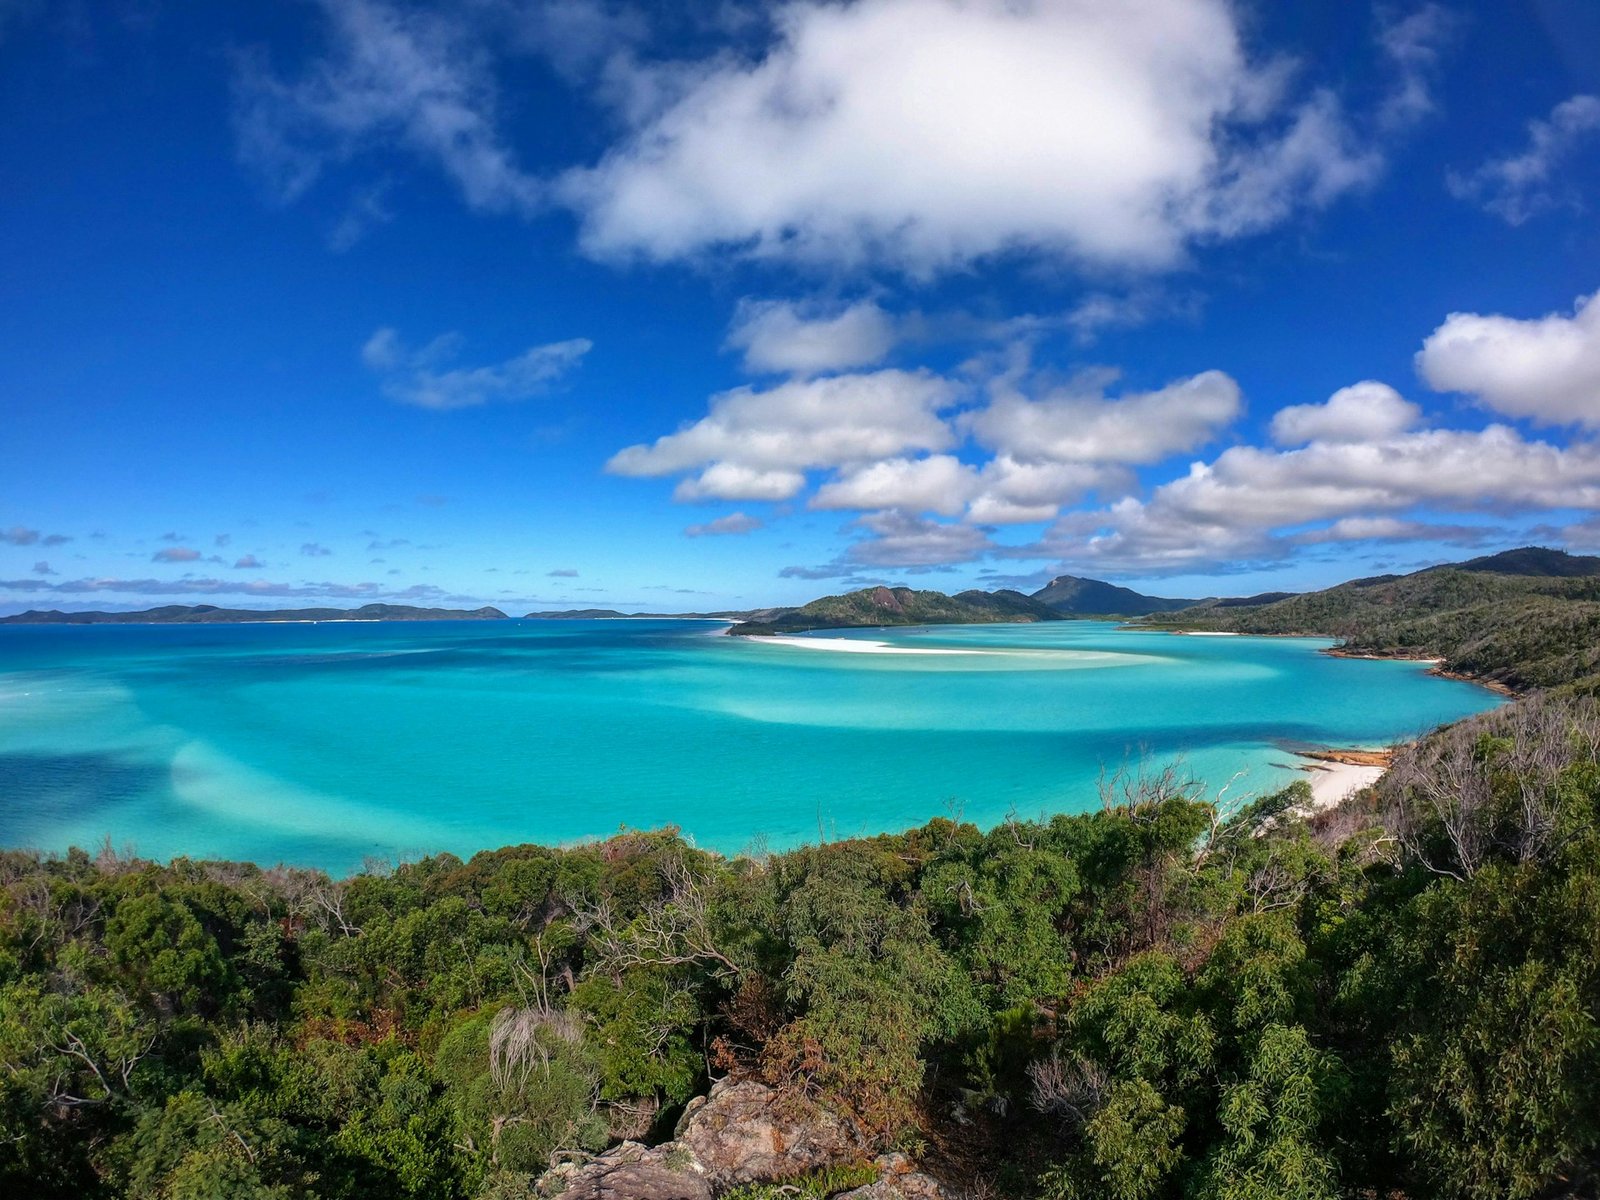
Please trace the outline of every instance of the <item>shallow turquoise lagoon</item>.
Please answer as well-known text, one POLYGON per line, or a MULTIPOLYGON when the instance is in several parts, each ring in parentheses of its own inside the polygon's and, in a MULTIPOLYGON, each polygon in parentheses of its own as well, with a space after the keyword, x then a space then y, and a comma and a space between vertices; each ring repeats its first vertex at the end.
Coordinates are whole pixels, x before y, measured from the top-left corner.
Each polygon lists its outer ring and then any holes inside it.
POLYGON ((1142 757, 1182 763, 1210 787, 1265 792, 1296 777, 1289 751, 1306 745, 1377 746, 1494 705, 1496 697, 1474 686, 1430 677, 1419 664, 1342 660, 1318 653, 1325 640, 1172 636, 1099 622, 838 632, 774 644, 722 636, 721 622, 638 620, 190 626, 0 627, 0 844, 57 851, 111 840, 149 857, 209 856, 354 869, 365 859, 605 836, 621 827, 679 826, 700 845, 727 851, 905 828, 951 812, 980 823, 1094 806, 1099 772, 1142 757))

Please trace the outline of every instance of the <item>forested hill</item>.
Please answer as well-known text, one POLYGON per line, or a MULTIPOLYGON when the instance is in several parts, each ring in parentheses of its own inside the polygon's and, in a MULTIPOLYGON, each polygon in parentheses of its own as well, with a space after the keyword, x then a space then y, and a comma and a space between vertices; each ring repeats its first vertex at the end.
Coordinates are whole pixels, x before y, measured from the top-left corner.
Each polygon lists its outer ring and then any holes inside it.
POLYGON ((1404 753, 1376 792, 1310 819, 1298 815, 1306 784, 1230 813, 1175 776, 1113 779, 1096 811, 978 829, 943 818, 907 832, 726 861, 662 830, 561 849, 522 845, 461 859, 443 855, 338 881, 314 871, 180 860, 167 867, 115 855, 0 853, 0 1195, 36 1200, 528 1200, 560 1194, 570 1200, 959 1200, 1338 1200, 1342 1197, 1489 1200, 1593 1196, 1600 1148, 1600 705, 1526 699, 1437 734, 1404 753), (892 1147, 917 1155, 922 1174, 873 1155, 892 1147))
POLYGON ((210 605, 169 605, 133 612, 33 610, 0 618, 1 624, 164 624, 350 621, 483 620, 507 619, 505 613, 493 607, 463 610, 374 603, 354 609, 322 608, 263 610, 222 608, 210 605))
POLYGON ((1057 577, 1030 597, 1066 615, 1093 615, 1134 616, 1186 608, 1201 601, 1148 596, 1131 589, 1092 579, 1066 575, 1057 577))
POLYGON ((1597 686, 1600 669, 1600 558, 1575 556, 1534 546, 1462 563, 1428 568, 1408 575, 1375 577, 1266 603, 1212 602, 1148 619, 1165 627, 1261 634, 1309 634, 1342 638, 1344 649, 1362 654, 1444 658, 1446 669, 1520 690, 1568 685, 1597 686))
POLYGON ((818 599, 798 608, 777 610, 733 626, 728 632, 737 635, 765 635, 831 628, 1053 621, 1064 619, 1061 613, 1019 592, 968 590, 952 596, 937 591, 881 586, 818 599))

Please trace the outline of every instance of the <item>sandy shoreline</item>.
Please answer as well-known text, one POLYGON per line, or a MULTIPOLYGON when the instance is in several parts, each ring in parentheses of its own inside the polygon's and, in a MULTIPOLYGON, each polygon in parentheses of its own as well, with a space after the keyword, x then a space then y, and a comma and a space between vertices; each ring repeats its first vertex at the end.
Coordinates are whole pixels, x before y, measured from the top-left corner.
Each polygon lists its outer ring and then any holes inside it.
POLYGON ((1384 773, 1386 767, 1346 763, 1317 762, 1301 768, 1307 773, 1307 780, 1311 787, 1315 809, 1321 809, 1335 806, 1352 794, 1374 784, 1384 773))
POLYGON ((1305 772, 1313 794, 1313 811, 1335 806, 1353 793, 1376 783, 1392 763, 1396 750, 1391 747, 1379 749, 1337 749, 1302 751, 1296 756, 1307 761, 1300 769, 1305 772))

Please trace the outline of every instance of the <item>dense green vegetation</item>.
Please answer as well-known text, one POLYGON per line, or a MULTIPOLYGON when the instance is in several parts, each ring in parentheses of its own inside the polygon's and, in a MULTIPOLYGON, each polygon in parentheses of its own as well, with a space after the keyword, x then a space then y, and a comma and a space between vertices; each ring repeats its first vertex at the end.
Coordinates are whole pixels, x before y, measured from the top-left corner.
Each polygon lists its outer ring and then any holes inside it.
POLYGON ((0 855, 0 1193, 23 1197, 523 1197, 554 1154, 662 1132, 711 1074, 740 1073, 821 1099, 872 1135, 994 1195, 1049 1198, 1534 1197, 1590 1186, 1600 1149, 1600 705, 1531 699, 1436 734, 1405 755, 1375 793, 1310 821, 1297 813, 1304 784, 1229 814, 1172 775, 1112 781, 1103 810, 990 830, 942 819, 906 833, 724 861, 663 830, 565 850, 521 845, 461 860, 445 855, 335 881, 315 872, 184 861, 161 866, 111 855, 0 855))
POLYGON ((1449 670, 1524 690, 1578 684, 1592 691, 1600 668, 1600 577, 1591 570, 1600 560, 1529 548, 1450 567, 1349 582, 1333 588, 1254 605, 1231 602, 1211 603, 1154 618, 1164 626, 1258 634, 1318 634, 1342 638, 1346 649, 1359 653, 1443 658, 1449 670), (1540 571, 1531 575, 1505 574, 1507 569, 1540 571))
POLYGON ((1063 619, 1059 612, 1019 592, 1008 590, 989 592, 970 590, 952 596, 936 591, 880 586, 815 600, 798 608, 763 611, 729 630, 738 635, 766 635, 832 628, 904 625, 1051 621, 1063 619))

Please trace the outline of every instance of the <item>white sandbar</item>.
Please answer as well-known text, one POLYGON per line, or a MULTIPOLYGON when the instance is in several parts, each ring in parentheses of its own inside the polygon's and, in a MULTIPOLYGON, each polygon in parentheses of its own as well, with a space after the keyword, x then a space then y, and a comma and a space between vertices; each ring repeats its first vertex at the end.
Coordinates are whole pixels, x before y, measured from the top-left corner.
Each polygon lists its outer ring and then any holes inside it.
POLYGON ((924 655, 981 655, 994 652, 966 649, 900 646, 881 641, 843 638, 817 638, 790 636, 765 636, 750 639, 759 644, 774 644, 813 649, 855 653, 924 655))

